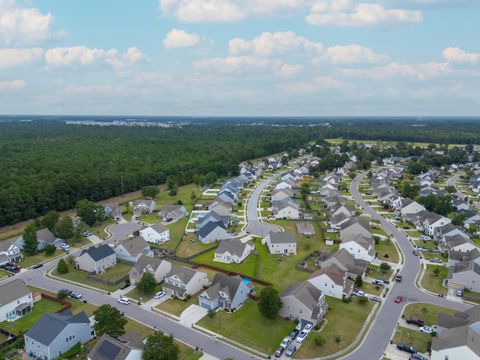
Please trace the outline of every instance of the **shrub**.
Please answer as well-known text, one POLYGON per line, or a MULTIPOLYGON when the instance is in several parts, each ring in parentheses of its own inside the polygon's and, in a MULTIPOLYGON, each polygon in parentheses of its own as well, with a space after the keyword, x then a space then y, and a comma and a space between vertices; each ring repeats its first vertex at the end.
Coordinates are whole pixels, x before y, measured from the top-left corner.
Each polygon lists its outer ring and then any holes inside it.
POLYGON ((59 261, 56 269, 59 274, 65 274, 69 272, 69 269, 67 264, 64 259, 60 259, 60 261, 59 261))
POLYGON ((55 253, 56 249, 55 245, 49 244, 45 246, 44 250, 46 255, 49 256, 53 255, 55 253))
POLYGON ((359 297, 359 303, 363 305, 367 303, 368 302, 368 298, 366 296, 363 296, 359 297))
POLYGON ((324 345, 326 341, 322 336, 318 335, 314 338, 314 342, 316 346, 320 347, 324 345))
POLYGON ((337 335, 335 339, 336 344, 337 343, 340 343, 341 341, 341 336, 339 335, 337 335))

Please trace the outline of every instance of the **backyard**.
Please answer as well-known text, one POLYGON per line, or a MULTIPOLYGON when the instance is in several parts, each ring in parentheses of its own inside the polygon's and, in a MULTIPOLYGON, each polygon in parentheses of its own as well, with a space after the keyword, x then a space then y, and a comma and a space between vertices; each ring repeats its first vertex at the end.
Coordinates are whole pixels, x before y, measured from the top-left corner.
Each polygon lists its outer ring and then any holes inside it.
POLYGON ((242 263, 238 264, 234 263, 230 264, 219 262, 213 260, 214 256, 214 249, 199 256, 194 258, 193 261, 204 264, 215 266, 226 270, 240 273, 248 277, 256 277, 257 268, 258 260, 258 255, 254 253, 250 254, 242 263))

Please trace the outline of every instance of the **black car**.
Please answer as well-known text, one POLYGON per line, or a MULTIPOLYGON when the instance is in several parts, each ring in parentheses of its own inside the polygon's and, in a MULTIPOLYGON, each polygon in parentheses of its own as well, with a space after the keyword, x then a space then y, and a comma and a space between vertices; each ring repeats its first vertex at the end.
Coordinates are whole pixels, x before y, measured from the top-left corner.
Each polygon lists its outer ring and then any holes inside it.
POLYGON ((129 287, 131 285, 129 283, 125 283, 121 288, 120 286, 120 290, 123 290, 129 287))
POLYGON ((415 348, 409 345, 405 344, 397 344, 397 349, 398 349, 402 351, 407 352, 411 354, 415 354, 417 352, 415 348))
POLYGON ((397 275, 395 279, 396 279, 396 282, 401 282, 402 280, 402 275, 397 275))
POLYGON ((417 353, 413 354, 409 359, 410 360, 427 360, 427 358, 417 353))
POLYGON ((411 325, 415 325, 419 327, 423 327, 425 324, 423 320, 421 320, 413 318, 407 318, 406 321, 406 323, 411 325))
POLYGON ((38 263, 40 264, 36 264, 32 266, 32 269, 37 269, 43 267, 43 263, 38 263))

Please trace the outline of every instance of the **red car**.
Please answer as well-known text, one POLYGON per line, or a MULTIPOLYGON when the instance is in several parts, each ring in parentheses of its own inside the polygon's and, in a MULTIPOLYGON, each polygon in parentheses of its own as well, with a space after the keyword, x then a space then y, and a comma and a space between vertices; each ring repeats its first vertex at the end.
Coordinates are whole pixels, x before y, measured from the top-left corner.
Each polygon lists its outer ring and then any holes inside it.
POLYGON ((396 302, 394 303, 401 303, 403 300, 403 296, 397 296, 394 301, 396 302))

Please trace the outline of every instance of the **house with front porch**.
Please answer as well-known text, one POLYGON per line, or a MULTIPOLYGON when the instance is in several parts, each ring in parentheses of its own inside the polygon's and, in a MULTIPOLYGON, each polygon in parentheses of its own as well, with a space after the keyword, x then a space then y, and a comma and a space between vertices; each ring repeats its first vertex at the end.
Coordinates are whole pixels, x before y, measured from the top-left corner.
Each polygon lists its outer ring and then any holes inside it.
POLYGON ((286 288, 280 295, 282 303, 282 307, 279 313, 280 317, 288 318, 292 320, 301 320, 309 322, 315 325, 321 321, 327 313, 328 307, 325 296, 322 292, 307 281, 305 282, 295 283, 286 288))
POLYGON ((248 279, 244 279, 239 276, 230 276, 219 273, 216 273, 211 285, 199 295, 199 305, 204 308, 211 310, 219 309, 229 311, 234 311, 243 305, 243 304, 248 298, 254 288, 252 282, 248 279))
POLYGON ((197 293, 209 284, 207 274, 187 267, 175 265, 172 264, 171 269, 166 275, 163 285, 163 289, 172 296, 182 299, 186 299, 189 295, 191 296, 197 293))

